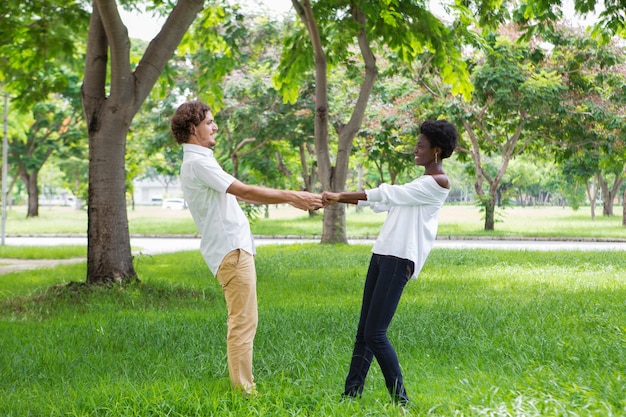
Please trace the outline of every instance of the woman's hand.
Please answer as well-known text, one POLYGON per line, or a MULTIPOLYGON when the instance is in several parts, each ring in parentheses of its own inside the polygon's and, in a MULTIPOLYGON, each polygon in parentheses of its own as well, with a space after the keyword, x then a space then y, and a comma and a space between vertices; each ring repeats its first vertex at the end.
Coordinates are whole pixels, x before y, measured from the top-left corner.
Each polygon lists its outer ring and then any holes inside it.
POLYGON ((340 198, 340 193, 327 192, 323 192, 322 195, 322 201, 325 207, 336 203, 339 202, 340 198))

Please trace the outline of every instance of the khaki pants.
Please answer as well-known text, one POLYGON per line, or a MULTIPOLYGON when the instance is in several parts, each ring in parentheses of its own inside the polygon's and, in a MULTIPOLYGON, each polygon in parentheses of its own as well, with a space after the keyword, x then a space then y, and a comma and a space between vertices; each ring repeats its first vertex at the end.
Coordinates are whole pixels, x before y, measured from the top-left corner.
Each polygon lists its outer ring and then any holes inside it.
POLYGON ((252 373, 253 344, 258 322, 257 300, 256 293, 256 274, 254 256, 243 250, 238 249, 230 252, 226 255, 219 267, 216 277, 221 284, 228 311, 227 354, 229 374, 233 387, 250 395, 255 392, 255 385, 252 373))

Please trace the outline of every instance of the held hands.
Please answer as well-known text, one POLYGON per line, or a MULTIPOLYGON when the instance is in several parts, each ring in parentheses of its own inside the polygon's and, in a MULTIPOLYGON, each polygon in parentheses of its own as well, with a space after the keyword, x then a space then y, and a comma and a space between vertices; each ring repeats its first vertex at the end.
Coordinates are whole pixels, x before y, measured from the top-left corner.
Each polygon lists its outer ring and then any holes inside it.
POLYGON ((289 204, 296 208, 303 210, 317 210, 336 203, 340 201, 340 193, 328 192, 324 192, 320 195, 304 191, 297 191, 294 198, 289 204))
POLYGON ((340 193, 337 193, 325 191, 322 195, 322 201, 325 207, 336 203, 339 202, 340 198, 340 193))
POLYGON ((296 208, 303 210, 317 210, 321 208, 325 207, 322 200, 322 196, 317 194, 313 194, 309 192, 303 191, 296 191, 293 199, 288 203, 296 208))

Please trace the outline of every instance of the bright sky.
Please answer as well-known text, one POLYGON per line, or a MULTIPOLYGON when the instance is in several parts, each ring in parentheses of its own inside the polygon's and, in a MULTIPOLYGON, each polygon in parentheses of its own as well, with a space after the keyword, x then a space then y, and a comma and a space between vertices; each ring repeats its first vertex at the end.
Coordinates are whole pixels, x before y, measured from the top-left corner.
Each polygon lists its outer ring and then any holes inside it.
MULTIPOLYGON (((140 14, 132 14, 127 12, 121 11, 121 16, 127 27, 131 38, 137 38, 149 41, 157 34, 163 22, 163 19, 154 19, 148 13, 140 14)), ((238 0, 239 3, 252 10, 261 8, 265 8, 278 14, 282 14, 292 9, 292 5, 291 0, 238 0)), ((578 16, 574 16, 573 4, 573 0, 564 0, 564 5, 563 9, 565 17, 570 23, 586 26, 592 24, 594 20, 593 18, 582 19, 578 16)), ((447 0, 430 0, 433 7, 433 13, 438 14, 443 13, 441 4, 447 0), (436 12, 440 9, 440 13, 436 12)))
MULTIPOLYGON (((137 13, 131 13, 120 10, 121 17, 128 29, 130 37, 149 41, 153 39, 160 29, 165 19, 155 19, 148 13, 139 14, 137 13)), ((274 13, 281 14, 291 9, 292 5, 291 0, 237 0, 244 8, 248 8, 252 10, 261 8, 266 8, 274 13)))

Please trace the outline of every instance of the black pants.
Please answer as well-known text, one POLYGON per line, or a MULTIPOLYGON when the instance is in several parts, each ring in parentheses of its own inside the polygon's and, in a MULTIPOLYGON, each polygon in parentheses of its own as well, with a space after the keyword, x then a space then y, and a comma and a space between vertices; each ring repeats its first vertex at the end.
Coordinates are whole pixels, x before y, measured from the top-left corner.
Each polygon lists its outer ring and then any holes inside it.
POLYGON ((370 263, 365 283, 361 311, 352 358, 345 385, 345 395, 354 396, 360 395, 363 390, 365 380, 372 360, 375 355, 384 376, 387 387, 392 397, 406 397, 401 371, 397 355, 387 336, 387 330, 395 313, 404 288, 414 271, 414 263, 410 260, 387 256, 373 254, 370 263))

